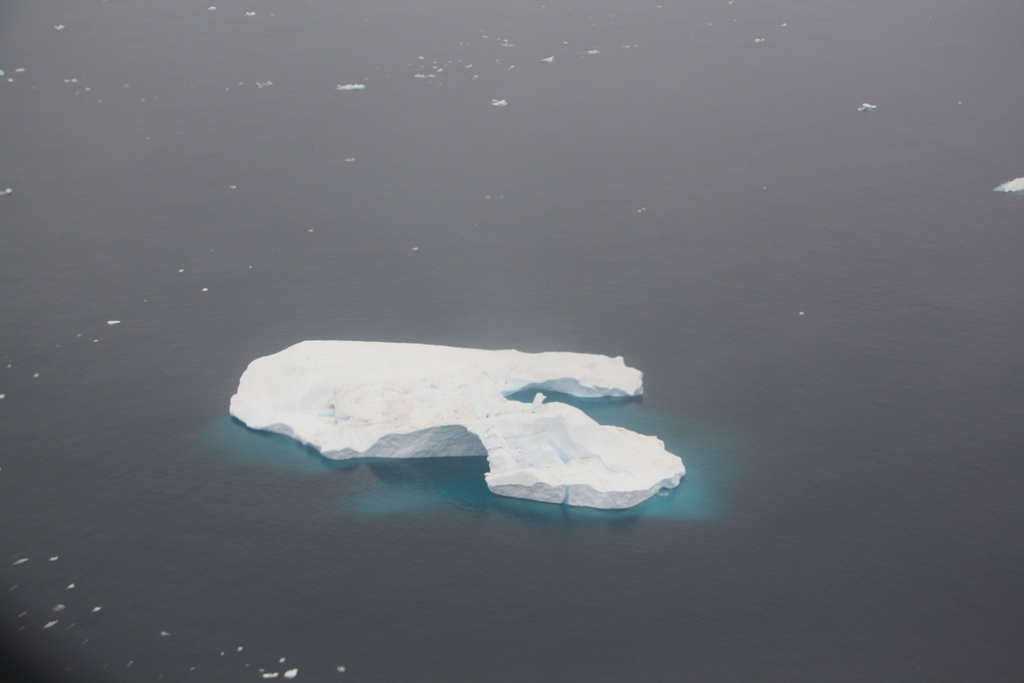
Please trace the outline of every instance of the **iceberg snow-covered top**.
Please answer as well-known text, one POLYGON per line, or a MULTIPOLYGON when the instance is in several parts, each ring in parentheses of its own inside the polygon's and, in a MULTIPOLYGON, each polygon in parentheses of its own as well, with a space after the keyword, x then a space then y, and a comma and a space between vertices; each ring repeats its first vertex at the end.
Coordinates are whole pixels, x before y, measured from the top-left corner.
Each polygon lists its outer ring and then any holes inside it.
POLYGON ((512 496, 598 507, 632 506, 666 486, 676 486, 684 471, 680 458, 666 452, 659 439, 596 423, 579 409, 563 404, 544 404, 542 394, 531 405, 505 399, 507 395, 525 390, 554 391, 581 397, 628 397, 642 394, 642 374, 618 357, 562 352, 528 353, 512 350, 497 351, 402 343, 339 341, 307 341, 250 363, 230 404, 230 413, 250 427, 285 434, 313 447, 329 458, 400 457, 488 454, 491 470, 486 480, 493 491, 512 496))

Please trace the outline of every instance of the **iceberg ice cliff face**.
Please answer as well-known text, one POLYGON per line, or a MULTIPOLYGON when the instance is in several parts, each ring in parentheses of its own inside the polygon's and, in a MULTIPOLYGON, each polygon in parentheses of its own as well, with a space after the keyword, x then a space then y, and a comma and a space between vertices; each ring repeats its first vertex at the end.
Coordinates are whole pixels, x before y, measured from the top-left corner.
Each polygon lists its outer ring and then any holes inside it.
POLYGON ((659 439, 616 427, 600 425, 574 406, 544 402, 540 393, 530 405, 504 398, 519 391, 555 391, 579 397, 628 397, 642 394, 642 373, 626 366, 622 358, 564 352, 526 353, 513 350, 483 350, 416 344, 343 341, 306 341, 252 362, 241 377, 237 393, 231 398, 230 413, 249 427, 288 435, 334 459, 365 457, 392 458, 487 455, 490 469, 485 476, 489 488, 497 494, 555 503, 613 509, 634 506, 663 489, 677 486, 685 471, 680 458, 667 452, 659 439))

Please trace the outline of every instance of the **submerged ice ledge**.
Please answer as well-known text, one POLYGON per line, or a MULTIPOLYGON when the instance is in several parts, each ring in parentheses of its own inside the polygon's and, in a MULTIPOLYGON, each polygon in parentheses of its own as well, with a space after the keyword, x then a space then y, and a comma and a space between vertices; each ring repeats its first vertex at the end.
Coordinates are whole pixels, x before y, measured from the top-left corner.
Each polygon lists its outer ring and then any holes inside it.
POLYGON ((642 373, 626 366, 622 358, 563 352, 527 353, 511 350, 483 350, 416 344, 344 341, 306 341, 252 362, 242 375, 229 412, 249 427, 287 435, 334 459, 365 457, 394 458, 487 455, 489 466, 485 479, 491 492, 512 497, 606 509, 630 508, 666 488, 676 487, 685 472, 681 459, 665 450, 661 440, 617 427, 600 425, 576 407, 560 403, 544 403, 540 392, 530 405, 504 398, 520 391, 554 391, 580 397, 628 397, 642 394, 642 373))

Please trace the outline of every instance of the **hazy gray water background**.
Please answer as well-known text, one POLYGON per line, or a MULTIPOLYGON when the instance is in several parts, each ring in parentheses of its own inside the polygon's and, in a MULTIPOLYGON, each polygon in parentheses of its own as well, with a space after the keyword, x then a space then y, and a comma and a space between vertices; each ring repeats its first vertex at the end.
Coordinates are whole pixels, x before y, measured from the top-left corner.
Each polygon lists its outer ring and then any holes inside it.
POLYGON ((1020 680, 1024 675, 1024 454, 1022 377, 1024 199, 990 191, 1024 172, 1022 2, 751 2, 349 2, 264 0, 196 2, 3 0, 0 12, 0 185, 15 191, 0 198, 0 615, 4 643, 35 661, 97 681, 261 680, 259 672, 299 667, 298 681, 1020 680), (677 492, 630 513, 593 513, 488 496, 479 459, 333 466, 284 441, 249 433, 226 417, 228 400, 249 360, 314 337, 619 354, 646 373, 644 402, 589 407, 598 418, 657 434, 687 462, 688 478, 677 492))

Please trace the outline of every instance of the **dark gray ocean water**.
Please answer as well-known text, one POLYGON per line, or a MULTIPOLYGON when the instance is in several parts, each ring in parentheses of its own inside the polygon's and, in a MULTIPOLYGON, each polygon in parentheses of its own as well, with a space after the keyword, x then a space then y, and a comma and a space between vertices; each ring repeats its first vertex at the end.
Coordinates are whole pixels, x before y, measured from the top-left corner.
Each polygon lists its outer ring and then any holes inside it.
POLYGON ((1024 198, 991 190, 1024 173, 1024 4, 1018 0, 714 0, 471 2, 467 0, 0 0, 0 191, 0 298, 0 635, 7 655, 43 681, 257 681, 295 669, 304 682, 1024 681, 1024 198), (483 458, 333 464, 285 439, 250 432, 227 416, 228 401, 249 361, 305 339, 381 340, 622 355, 646 374, 643 401, 585 403, 595 418, 661 437, 689 470, 680 488, 628 512, 599 512, 499 498, 486 491, 483 458))

